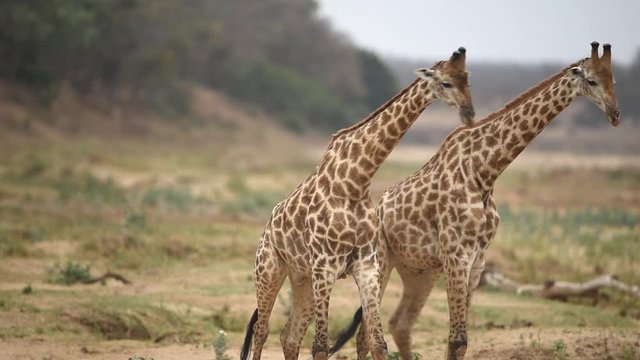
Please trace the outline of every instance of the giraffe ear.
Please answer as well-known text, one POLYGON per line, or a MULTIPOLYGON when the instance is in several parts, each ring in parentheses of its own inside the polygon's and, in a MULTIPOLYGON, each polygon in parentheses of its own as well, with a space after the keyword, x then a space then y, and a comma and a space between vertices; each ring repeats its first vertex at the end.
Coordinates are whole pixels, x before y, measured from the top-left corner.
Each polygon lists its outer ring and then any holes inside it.
POLYGON ((413 72, 420 78, 425 79, 429 79, 434 77, 435 73, 435 71, 430 69, 424 68, 420 68, 418 69, 417 69, 413 72))
POLYGON ((573 67, 569 70, 572 76, 577 77, 582 76, 584 72, 582 68, 578 66, 574 67, 573 67))

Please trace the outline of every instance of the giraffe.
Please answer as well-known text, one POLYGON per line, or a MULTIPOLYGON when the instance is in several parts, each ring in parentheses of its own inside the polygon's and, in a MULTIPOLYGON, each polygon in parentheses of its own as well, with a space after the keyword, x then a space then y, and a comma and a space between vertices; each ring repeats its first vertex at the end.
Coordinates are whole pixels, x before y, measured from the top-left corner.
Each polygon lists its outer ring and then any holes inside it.
MULTIPOLYGON (((598 55, 599 44, 594 41, 591 45, 591 56, 571 65, 520 95, 500 109, 468 127, 456 129, 447 137, 434 156, 418 171, 385 192, 376 210, 381 221, 381 242, 386 242, 388 257, 379 259, 382 268, 389 272, 395 267, 403 282, 403 295, 389 322, 390 331, 403 360, 411 359, 411 330, 436 281, 444 273, 450 318, 450 326, 446 356, 448 360, 464 359, 467 347, 467 317, 473 290, 477 287, 485 262, 485 253, 496 232, 500 220, 493 197, 493 187, 496 180, 505 169, 548 124, 578 96, 585 96, 605 113, 611 125, 618 126, 620 117, 611 69, 611 46, 605 43, 602 57, 598 55)), ((360 308, 350 328, 331 350, 336 351, 352 336, 359 321, 360 308)), ((358 359, 363 359, 369 350, 361 328, 357 336, 358 359)), ((380 276, 382 281, 388 281, 388 273, 380 276)), ((381 284, 382 293, 387 284, 381 284)))
POLYGON ((373 345, 375 360, 387 359, 387 352, 379 317, 379 289, 377 251, 379 222, 370 198, 371 179, 393 148, 423 110, 436 98, 458 109, 462 123, 471 124, 474 114, 465 67, 466 50, 461 47, 448 60, 438 62, 431 68, 416 69, 418 79, 360 122, 335 134, 320 162, 310 176, 295 189, 286 199, 275 206, 258 244, 254 271, 257 291, 257 308, 250 319, 240 358, 244 360, 249 356, 253 336, 253 359, 258 360, 269 330, 268 321, 278 292, 287 276, 292 288, 292 312, 280 336, 285 359, 297 359, 301 341, 312 318, 316 317, 316 330, 312 350, 314 360, 328 359, 328 306, 331 289, 336 279, 351 274, 356 281, 365 315, 365 323, 371 330, 369 340, 373 345))

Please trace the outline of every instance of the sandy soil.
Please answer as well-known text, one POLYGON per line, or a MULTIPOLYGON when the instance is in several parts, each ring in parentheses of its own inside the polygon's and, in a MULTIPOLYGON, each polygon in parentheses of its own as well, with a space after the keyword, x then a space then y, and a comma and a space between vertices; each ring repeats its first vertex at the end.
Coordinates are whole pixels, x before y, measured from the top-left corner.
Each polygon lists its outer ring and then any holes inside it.
MULTIPOLYGON (((468 353, 468 359, 485 359, 489 360, 510 359, 562 359, 563 352, 566 359, 624 359, 626 354, 630 360, 640 358, 640 331, 637 329, 624 332, 605 330, 548 329, 544 331, 533 329, 521 329, 519 330, 493 330, 473 333, 468 353), (553 343, 563 343, 566 350, 553 350, 553 343)), ((211 360, 216 359, 212 348, 199 345, 186 345, 174 344, 161 346, 137 341, 106 341, 88 344, 71 342, 67 344, 53 343, 37 338, 15 339, 0 341, 0 358, 16 360, 21 359, 91 359, 120 360, 135 356, 159 359, 178 359, 211 360)), ((425 341, 429 333, 415 333, 416 350, 421 353, 423 359, 437 359, 443 357, 445 344, 419 345, 425 341)), ((262 359, 267 360, 283 359, 279 347, 271 345, 264 349, 262 359)), ((351 347, 344 350, 336 357, 339 359, 355 359, 355 349, 351 347)), ((303 348, 300 359, 310 359, 310 352, 303 348)), ((229 350, 228 355, 232 358, 237 358, 237 350, 229 350)), ((394 352, 395 348, 390 340, 390 350, 394 352)))

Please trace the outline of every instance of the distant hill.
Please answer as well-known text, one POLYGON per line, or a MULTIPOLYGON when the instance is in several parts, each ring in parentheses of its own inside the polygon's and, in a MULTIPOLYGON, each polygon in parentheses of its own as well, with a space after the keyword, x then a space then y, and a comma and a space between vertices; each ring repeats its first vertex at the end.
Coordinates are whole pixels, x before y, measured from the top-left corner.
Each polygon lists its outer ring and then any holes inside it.
POLYGON ((253 167, 261 165, 261 158, 266 158, 269 164, 286 163, 296 159, 299 154, 290 149, 304 147, 298 135, 285 128, 262 110, 249 108, 218 91, 186 84, 183 90, 189 92, 190 96, 188 115, 169 117, 163 116, 144 102, 134 100, 114 106, 100 94, 90 97, 79 95, 68 86, 62 86, 59 94, 53 102, 46 106, 40 104, 29 89, 0 82, 0 144, 6 138, 23 138, 29 141, 37 141, 44 145, 70 140, 77 141, 90 141, 94 139, 104 142, 124 143, 135 142, 165 143, 167 148, 178 147, 189 148, 194 151, 209 152, 216 163, 225 164, 229 169, 242 168, 245 163, 253 167))

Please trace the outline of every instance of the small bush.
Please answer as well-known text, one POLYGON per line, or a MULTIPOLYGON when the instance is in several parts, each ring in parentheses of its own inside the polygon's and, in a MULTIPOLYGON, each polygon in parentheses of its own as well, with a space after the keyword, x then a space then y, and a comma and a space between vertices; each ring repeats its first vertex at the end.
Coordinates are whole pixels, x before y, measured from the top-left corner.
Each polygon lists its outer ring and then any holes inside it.
POLYGON ((211 317, 213 321, 215 326, 225 331, 231 331, 238 332, 243 331, 246 324, 238 317, 231 314, 229 306, 225 304, 222 308, 215 312, 211 317))
POLYGON ((552 348, 556 360, 564 360, 568 359, 567 347, 565 343, 561 340, 557 340, 552 344, 552 348))
POLYGON ((227 348, 226 338, 226 334, 225 331, 221 330, 220 329, 218 337, 214 343, 213 346, 216 357, 216 360, 231 360, 231 358, 225 353, 227 348))
POLYGON ((111 179, 100 179, 88 172, 76 173, 69 169, 65 169, 53 183, 54 189, 58 192, 58 196, 60 200, 65 202, 73 200, 80 200, 87 201, 94 204, 121 204, 125 203, 127 199, 126 192, 121 188, 111 179))
POLYGON ((142 213, 134 211, 129 211, 126 215, 123 221, 123 230, 125 231, 132 230, 136 230, 141 231, 147 229, 147 221, 146 216, 142 213))
POLYGON ((167 186, 152 189, 143 194, 142 199, 142 204, 146 206, 164 208, 165 210, 172 211, 187 212, 191 207, 196 206, 210 205, 211 201, 203 197, 195 196, 188 188, 167 186))
POLYGON ((32 284, 28 284, 22 289, 21 293, 25 295, 28 295, 33 293, 33 289, 31 285, 32 284))
POLYGON ((99 310, 97 309, 92 312, 80 316, 76 319, 80 324, 87 327, 100 334, 107 340, 131 339, 138 340, 148 340, 152 338, 149 330, 145 325, 140 317, 133 313, 128 312, 124 313, 107 309, 99 310))
POLYGON ((67 285, 71 285, 80 282, 88 281, 91 277, 90 272, 90 266, 77 263, 68 260, 64 265, 56 262, 49 271, 49 281, 55 283, 67 285))
POLYGON ((5 231, 0 228, 0 256, 7 257, 13 256, 20 257, 25 257, 29 256, 29 251, 26 245, 24 240, 19 238, 15 236, 12 236, 5 231))
POLYGON ((18 174, 17 174, 20 179, 29 179, 37 177, 44 173, 49 167, 49 163, 44 159, 42 157, 31 154, 24 162, 20 168, 18 174))

